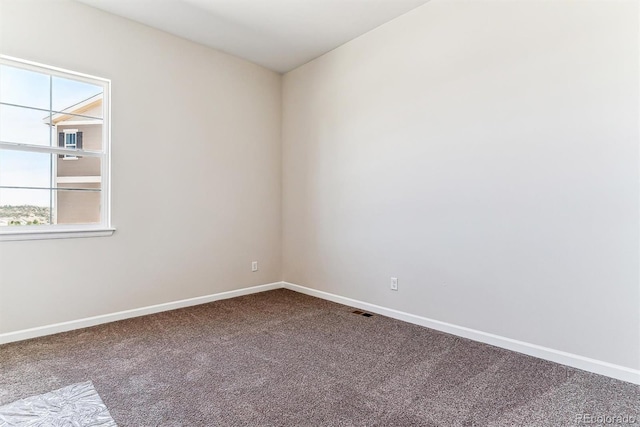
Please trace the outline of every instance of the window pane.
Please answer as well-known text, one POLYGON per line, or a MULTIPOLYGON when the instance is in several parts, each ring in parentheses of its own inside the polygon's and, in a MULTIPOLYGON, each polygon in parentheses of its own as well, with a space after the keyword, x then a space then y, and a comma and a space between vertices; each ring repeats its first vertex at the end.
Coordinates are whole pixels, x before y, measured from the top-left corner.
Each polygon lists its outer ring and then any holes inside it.
POLYGON ((65 133, 65 148, 71 148, 75 149, 76 147, 76 134, 74 133, 65 133))
POLYGON ((87 224, 100 223, 101 203, 101 158, 91 157, 71 158, 54 154, 26 152, 0 149, 0 226, 49 224, 49 215, 53 224, 87 224))
POLYGON ((87 183, 79 184, 59 184, 60 188, 71 188, 77 189, 72 191, 67 191, 59 190, 55 191, 56 200, 54 206, 54 217, 57 224, 87 224, 100 223, 101 201, 100 183, 95 184, 87 183), (77 190, 82 187, 82 191, 77 190))
POLYGON ((0 150, 0 186, 41 187, 47 188, 51 186, 52 178, 52 154, 27 152, 7 150, 0 150))
POLYGON ((48 190, 36 190, 10 189, 0 188, 0 227, 9 226, 24 226, 31 225, 50 224, 50 206, 53 194, 48 190))
POLYGON ((54 186, 59 189, 69 189, 68 191, 60 190, 56 191, 56 203, 54 207, 54 220, 59 224, 88 224, 100 222, 101 202, 101 162, 99 157, 80 157, 76 159, 58 156, 57 160, 54 186))
POLYGON ((50 79, 49 75, 26 70, 4 65, 0 65, 0 102, 22 105, 30 107, 49 109, 50 105, 50 79))
POLYGON ((101 172, 101 160, 97 157, 77 157, 73 159, 68 156, 57 156, 55 174, 57 182, 69 182, 69 177, 75 177, 78 179, 74 182, 100 182, 101 172), (60 178, 66 178, 61 180, 60 178))
POLYGON ((44 225, 51 224, 100 224, 101 204, 101 197, 100 184, 83 184, 84 188, 94 186, 83 191, 70 189, 76 186, 68 184, 64 186, 70 190, 52 190, 12 189, 0 188, 0 227, 44 225))
POLYGON ((13 142, 49 146, 52 142, 51 128, 48 124, 49 116, 47 112, 25 108, 0 105, 0 141, 7 142, 13 142))
POLYGON ((103 87, 99 86, 77 81, 53 76, 52 88, 53 98, 52 103, 54 111, 60 111, 87 116, 102 118, 102 101, 103 87))

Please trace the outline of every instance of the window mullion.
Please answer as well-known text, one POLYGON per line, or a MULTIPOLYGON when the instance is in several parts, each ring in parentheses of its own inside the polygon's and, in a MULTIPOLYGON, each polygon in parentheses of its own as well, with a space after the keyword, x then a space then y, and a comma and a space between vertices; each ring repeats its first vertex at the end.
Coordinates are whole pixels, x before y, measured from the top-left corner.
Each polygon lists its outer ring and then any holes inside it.
MULTIPOLYGON (((49 203, 49 224, 54 224, 53 217, 55 192, 53 191, 54 183, 54 167, 57 168, 57 164, 54 161, 54 156, 50 155, 50 187, 52 188, 49 193, 50 198, 49 203)), ((53 148, 53 128, 54 128, 52 116, 53 116, 52 109, 53 111, 53 76, 49 74, 49 124, 48 122, 49 130, 49 138, 50 142, 49 146, 53 148)))
POLYGON ((18 151, 33 152, 49 154, 57 154, 86 157, 101 157, 105 155, 103 152, 94 151, 59 147, 52 147, 37 145, 15 143, 0 141, 0 149, 13 150, 18 151))
POLYGON ((47 113, 51 113, 50 116, 51 119, 51 114, 59 116, 68 116, 81 118, 85 119, 98 120, 102 121, 104 118, 82 114, 76 113, 72 113, 68 112, 42 108, 34 107, 18 104, 4 102, 0 102, 0 105, 4 106, 24 109, 37 111, 41 111, 47 113))

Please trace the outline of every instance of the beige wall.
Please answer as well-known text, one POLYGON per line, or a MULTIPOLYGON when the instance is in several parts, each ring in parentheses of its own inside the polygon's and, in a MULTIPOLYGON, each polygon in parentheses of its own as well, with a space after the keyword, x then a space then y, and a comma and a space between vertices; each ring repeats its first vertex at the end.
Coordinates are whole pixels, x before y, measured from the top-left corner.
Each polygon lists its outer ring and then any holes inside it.
POLYGON ((112 163, 113 223, 117 230, 113 237, 0 243, 0 333, 51 324, 277 281, 281 279, 280 222, 280 110, 280 76, 250 63, 71 1, 0 0, 0 53, 112 79, 112 163), (251 274, 250 262, 258 259, 261 270, 251 274), (65 268, 72 253, 73 268, 65 268))
POLYGON ((433 1, 291 72, 283 78, 283 168, 284 280, 294 283, 426 317, 633 368, 640 368, 638 130, 638 14, 638 2, 504 1, 433 1), (399 277, 399 292, 389 291, 390 276, 399 277))

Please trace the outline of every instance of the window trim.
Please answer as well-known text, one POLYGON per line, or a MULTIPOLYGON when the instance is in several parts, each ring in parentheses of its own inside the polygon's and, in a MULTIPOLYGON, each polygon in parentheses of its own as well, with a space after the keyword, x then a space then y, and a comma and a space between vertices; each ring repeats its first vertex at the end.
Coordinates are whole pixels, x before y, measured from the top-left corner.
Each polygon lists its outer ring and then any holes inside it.
MULTIPOLYGON (((111 236, 115 230, 111 223, 111 131, 110 127, 111 119, 111 80, 62 68, 0 54, 0 64, 11 66, 64 78, 72 78, 78 81, 103 86, 102 151, 72 150, 71 155, 79 154, 101 158, 101 222, 97 224, 60 224, 38 225, 27 227, 0 227, 0 241, 35 240, 111 236)), ((16 149, 20 151, 40 151, 42 146, 18 143, 9 143, 1 140, 3 149, 16 149)), ((48 150, 53 154, 70 154, 64 148, 46 146, 48 150)))

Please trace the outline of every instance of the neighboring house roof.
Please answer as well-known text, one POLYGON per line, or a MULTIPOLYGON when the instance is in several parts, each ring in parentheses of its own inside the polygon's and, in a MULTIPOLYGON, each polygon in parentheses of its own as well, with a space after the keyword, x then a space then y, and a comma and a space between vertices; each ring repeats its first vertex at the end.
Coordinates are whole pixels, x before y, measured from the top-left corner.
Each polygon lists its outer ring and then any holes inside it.
MULTIPOLYGON (((80 115, 102 104, 103 97, 103 93, 99 93, 82 101, 65 108, 59 112, 55 113, 51 116, 52 123, 50 123, 50 117, 46 116, 43 120, 45 124, 51 124, 55 125, 61 122, 66 121, 75 117, 74 115, 80 115)), ((96 118, 92 116, 84 116, 87 118, 96 118)))

